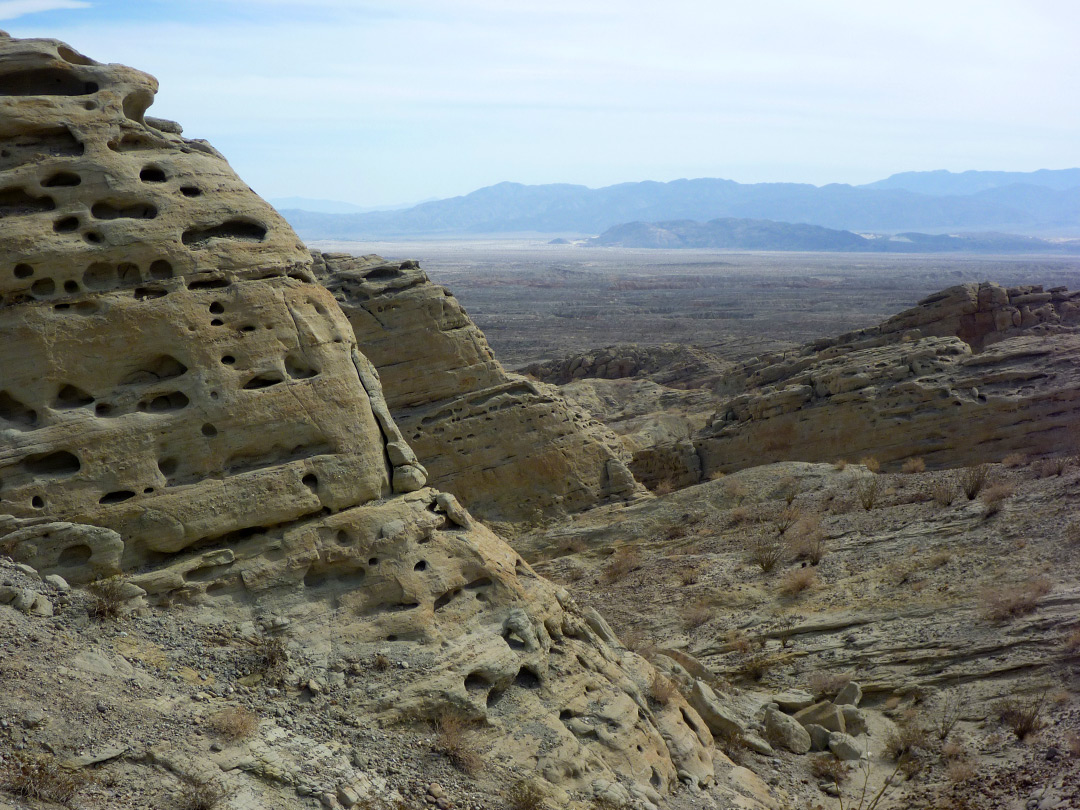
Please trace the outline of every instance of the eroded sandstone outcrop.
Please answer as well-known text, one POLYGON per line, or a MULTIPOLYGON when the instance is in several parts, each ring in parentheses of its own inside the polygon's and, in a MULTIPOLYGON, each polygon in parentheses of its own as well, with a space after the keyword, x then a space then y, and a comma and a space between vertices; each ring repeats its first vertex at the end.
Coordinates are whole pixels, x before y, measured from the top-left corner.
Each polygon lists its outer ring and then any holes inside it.
MULTIPOLYGON (((705 784, 712 776, 711 737, 684 699, 650 704, 646 693, 653 670, 552 584, 538 577, 504 541, 474 521, 452 496, 425 487, 425 473, 388 407, 421 407, 397 381, 427 378, 422 334, 369 341, 385 378, 396 382, 385 401, 377 373, 332 294, 314 280, 311 257, 282 219, 246 187, 211 146, 181 137, 179 126, 143 117, 156 89, 155 79, 126 67, 96 63, 57 41, 0 38, 0 295, 0 344, 0 544, 16 561, 78 583, 124 572, 130 594, 145 594, 153 604, 210 604, 239 624, 272 612, 298 660, 318 677, 347 659, 388 650, 413 664, 380 693, 358 688, 342 698, 351 713, 388 722, 422 719, 449 708, 483 723, 492 756, 568 788, 587 790, 596 780, 625 780, 655 799, 682 779, 705 784)), ((488 356, 462 397, 403 424, 421 446, 453 422, 454 409, 472 408, 477 436, 498 445, 502 402, 531 414, 550 395, 505 378, 488 356)), ((590 479, 573 478, 568 453, 541 454, 533 475, 569 475, 565 501, 634 489, 624 467, 601 442, 585 443, 567 410, 564 441, 592 448, 590 479)), ((493 475, 533 486, 526 459, 493 475)), ((455 350, 435 343, 428 359, 455 350)), ((467 482, 483 484, 487 472, 479 469, 467 482)), ((533 427, 519 419, 512 439, 533 427)), ((440 455, 430 452, 432 468, 442 474, 440 455)))
POLYGON ((1009 453, 1047 454, 1070 448, 1080 407, 1080 293, 1034 287, 1007 289, 993 283, 963 285, 945 290, 873 328, 808 345, 796 356, 770 356, 744 365, 725 380, 723 388, 739 392, 720 407, 712 424, 694 438, 703 476, 783 459, 816 461, 873 454, 882 464, 919 456, 931 467, 956 466, 999 460, 1009 453))
POLYGON ((315 253, 316 274, 337 299, 353 328, 358 344, 379 370, 387 403, 406 438, 430 473, 432 484, 453 492, 483 519, 522 522, 579 511, 607 500, 634 497, 643 491, 625 465, 629 456, 612 432, 564 400, 555 388, 503 370, 483 335, 449 291, 432 283, 415 262, 391 263, 377 256, 315 253))

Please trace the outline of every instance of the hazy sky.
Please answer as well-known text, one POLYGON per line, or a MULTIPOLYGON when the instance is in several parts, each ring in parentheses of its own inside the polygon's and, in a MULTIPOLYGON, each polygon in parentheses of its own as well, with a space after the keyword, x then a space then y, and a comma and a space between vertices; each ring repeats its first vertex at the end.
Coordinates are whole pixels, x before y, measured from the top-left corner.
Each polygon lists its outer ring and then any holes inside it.
POLYGON ((898 171, 942 168, 1020 170, 1080 166, 1080 4, 1072 0, 903 0, 737 0, 191 0, 0 0, 0 26, 15 36, 55 36, 100 61, 122 62, 156 75, 162 86, 150 114, 180 120, 188 136, 208 138, 263 196, 303 195, 375 205, 457 195, 506 179, 526 183, 566 182, 597 186, 627 181, 711 176, 742 181, 867 182, 898 171))

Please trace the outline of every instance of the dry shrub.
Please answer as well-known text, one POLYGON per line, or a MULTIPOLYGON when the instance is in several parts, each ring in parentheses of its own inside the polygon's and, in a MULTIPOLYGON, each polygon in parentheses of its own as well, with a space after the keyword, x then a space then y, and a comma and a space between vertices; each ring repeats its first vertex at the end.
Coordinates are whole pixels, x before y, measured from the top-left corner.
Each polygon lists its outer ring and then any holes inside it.
POLYGON ((952 482, 946 479, 939 479, 931 483, 929 490, 929 494, 933 501, 940 507, 947 507, 952 503, 956 496, 956 490, 952 482))
POLYGON ((740 505, 750 492, 747 487, 742 481, 736 480, 730 480, 725 483, 723 489, 724 495, 729 499, 734 501, 736 506, 740 505))
POLYGON ((469 721, 457 712, 445 710, 435 716, 436 739, 433 747, 436 752, 442 754, 461 772, 471 776, 479 773, 483 765, 483 760, 468 739, 469 721))
POLYGON ((779 483, 779 494, 785 501, 790 508, 798 494, 799 490, 799 481, 793 476, 785 476, 779 483))
POLYGON ((762 533, 754 533, 749 536, 746 541, 750 559, 754 563, 759 566, 763 573, 769 573, 783 557, 785 549, 783 542, 778 537, 762 533))
POLYGON ((698 569, 693 566, 683 566, 677 573, 680 582, 684 587, 696 584, 699 580, 700 575, 698 569))
POLYGON ((511 810, 541 810, 546 806, 545 795, 536 782, 531 779, 521 779, 512 786, 507 793, 507 799, 511 810))
POLYGON ((837 459, 833 464, 834 469, 841 472, 845 470, 849 463, 844 459, 837 459))
POLYGON ((880 463, 874 456, 868 456, 861 459, 859 463, 867 469, 870 473, 877 474, 880 470, 880 463))
POLYGON ((1072 546, 1080 546, 1080 521, 1073 521, 1065 527, 1064 534, 1064 539, 1066 544, 1072 546))
POLYGON ((649 695, 650 699, 660 706, 667 706, 675 696, 678 691, 674 683, 658 671, 654 671, 652 677, 650 684, 649 695))
POLYGON ((852 679, 852 673, 833 673, 819 672, 812 675, 809 682, 810 690, 817 700, 835 697, 852 679))
POLYGON ((1002 465, 1007 468, 1015 468, 1025 466, 1028 462, 1028 458, 1025 453, 1016 452, 1006 455, 1002 461, 1002 465))
POLYGON ((899 722, 896 729, 889 732, 885 740, 884 753, 895 762, 916 757, 922 752, 929 750, 930 746, 928 733, 922 725, 918 714, 910 711, 899 722))
POLYGON ((683 625, 686 630, 694 630, 707 624, 713 617, 713 606, 706 600, 699 600, 685 608, 682 615, 683 619, 683 625))
POLYGON ((284 641, 278 637, 262 634, 252 642, 254 647, 252 673, 262 675, 264 680, 269 683, 280 682, 284 676, 288 657, 288 653, 284 641))
POLYGON ((1036 462, 1031 466, 1036 478, 1042 479, 1057 476, 1061 476, 1066 470, 1068 463, 1068 458, 1059 456, 1042 459, 1036 462))
POLYGON ((859 477, 855 481, 856 496, 866 512, 872 510, 881 492, 881 480, 875 475, 859 477))
POLYGON ((933 717, 934 732, 940 740, 945 742, 967 709, 970 701, 970 696, 968 690, 960 685, 942 693, 933 717))
POLYGON ((674 481, 670 478, 666 478, 656 482, 652 488, 653 492, 658 495, 664 495, 672 493, 675 489, 674 481))
POLYGON ((817 584, 817 574, 815 568, 805 567, 789 571, 780 580, 779 589, 782 595, 792 597, 812 588, 817 584))
POLYGON ((253 712, 242 706, 224 708, 212 715, 209 720, 210 728, 220 736, 232 741, 247 739, 254 735, 258 729, 259 719, 253 712))
POLYGON ((959 783, 966 782, 974 778, 977 774, 977 768, 974 762, 970 758, 962 757, 961 758, 951 759, 946 763, 946 775, 949 780, 954 783, 959 783))
POLYGON ((117 620, 122 614, 126 599, 124 593, 126 584, 122 576, 113 576, 105 579, 90 583, 87 587, 91 597, 87 610, 89 616, 100 621, 117 620))
POLYGON ((1080 653, 1080 625, 1072 630, 1065 640, 1064 645, 1067 651, 1073 654, 1080 653))
POLYGON ((715 470, 707 475, 707 480, 711 481, 715 481, 723 479, 726 475, 723 471, 719 470, 715 470))
POLYGON ((1076 759, 1080 759, 1080 733, 1072 732, 1066 736, 1066 746, 1068 749, 1071 756, 1076 759))
POLYGON ((983 490, 979 497, 985 507, 985 515, 990 516, 999 513, 1005 501, 1014 494, 1015 489, 1011 484, 1000 482, 991 485, 983 490))
POLYGON ((391 661, 385 654, 380 653, 375 656, 373 663, 373 666, 376 671, 386 671, 390 669, 392 665, 391 661))
POLYGON ((730 525, 737 526, 750 521, 752 518, 752 511, 746 507, 737 507, 730 511, 728 517, 729 517, 730 525))
POLYGON ((6 755, 6 759, 0 762, 0 784, 10 793, 24 798, 51 801, 66 805, 91 781, 83 772, 66 769, 52 756, 36 756, 21 752, 14 752, 6 755))
POLYGON ((726 726, 713 733, 714 741, 729 758, 738 763, 747 748, 747 744, 743 733, 737 728, 726 726))
POLYGON ((909 474, 921 473, 925 471, 926 467, 925 461, 920 457, 913 457, 904 461, 902 468, 902 472, 909 474))
POLYGON ((747 655, 754 649, 754 643, 746 634, 736 630, 730 630, 725 636, 725 641, 730 647, 732 651, 747 655))
POLYGON ((983 590, 980 599, 980 615, 987 621, 1002 622, 1036 611, 1039 599, 1051 592, 1052 584, 1046 577, 1038 577, 1019 584, 991 586, 983 590))
POLYGON ((790 532, 789 545, 796 559, 804 559, 816 566, 826 554, 827 548, 827 538, 821 524, 820 516, 813 513, 803 514, 798 522, 790 532))
POLYGON ((764 675, 780 663, 780 657, 766 652, 763 648, 748 653, 740 663, 737 672, 739 676, 755 681, 760 681, 764 675))
POLYGON ((1015 697, 1006 698, 995 706, 995 710, 1001 722, 1011 730, 1018 740, 1022 741, 1043 728, 1045 724, 1042 714, 1046 698, 1044 693, 1025 700, 1015 697))
POLYGON ((934 570, 938 569, 948 564, 953 558, 952 552, 945 550, 941 550, 936 552, 928 557, 925 564, 927 568, 934 570))
POLYGON ((176 810, 216 810, 230 797, 230 792, 222 785, 216 782, 198 777, 185 775, 181 777, 181 785, 180 790, 176 797, 176 810))
POLYGON ((829 782, 839 785, 846 781, 850 772, 850 766, 832 754, 821 754, 810 759, 810 774, 819 781, 829 782))
POLYGON ((635 547, 622 547, 615 552, 607 567, 601 575, 600 579, 603 584, 612 584, 621 580, 632 571, 640 568, 643 563, 641 556, 635 547))
POLYGON ((989 465, 984 463, 961 469, 957 474, 958 483, 968 500, 974 500, 987 483, 990 469, 989 465))

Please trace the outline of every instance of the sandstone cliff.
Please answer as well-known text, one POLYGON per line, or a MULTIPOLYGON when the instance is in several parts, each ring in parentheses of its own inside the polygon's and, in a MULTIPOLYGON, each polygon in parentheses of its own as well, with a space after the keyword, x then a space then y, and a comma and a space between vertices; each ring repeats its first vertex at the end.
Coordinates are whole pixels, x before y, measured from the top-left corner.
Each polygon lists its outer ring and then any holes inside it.
POLYGON ((358 344, 379 370, 387 403, 407 439, 431 475, 432 483, 455 493, 475 514, 486 519, 519 523, 580 511, 604 501, 630 498, 643 492, 626 466, 629 456, 612 432, 564 400, 557 389, 502 370, 483 335, 450 292, 432 283, 415 262, 389 263, 379 257, 315 253, 316 274, 337 299, 352 326, 358 344))
MULTIPOLYGON (((712 779, 711 738, 682 697, 651 705, 645 695, 654 670, 619 644, 597 615, 583 616, 564 592, 537 576, 507 544, 473 520, 452 496, 425 487, 426 473, 392 418, 378 376, 333 296, 314 279, 312 258, 280 217, 244 185, 218 153, 203 142, 184 138, 176 124, 143 117, 156 91, 155 79, 123 66, 98 64, 57 41, 0 38, 0 343, 0 544, 25 570, 81 583, 126 572, 125 594, 167 608, 184 601, 231 623, 242 640, 257 620, 284 641, 289 654, 283 693, 226 668, 220 700, 239 695, 262 712, 275 701, 303 701, 337 683, 337 701, 355 722, 410 723, 450 709, 478 723, 493 763, 533 772, 561 788, 587 792, 620 779, 655 802, 682 779, 699 785, 712 779), (405 664, 375 692, 337 677, 349 662, 386 653, 405 664)), ((482 440, 548 420, 551 450, 531 473, 527 459, 496 473, 481 468, 452 480, 483 505, 481 483, 498 476, 503 486, 567 476, 570 484, 546 490, 544 505, 564 495, 567 507, 635 485, 603 443, 583 441, 572 414, 548 393, 502 376, 477 335, 475 381, 447 380, 445 362, 428 381, 422 335, 366 340, 380 360, 394 407, 432 405, 407 380, 426 379, 419 388, 462 397, 403 423, 421 446, 468 412, 482 440), (593 465, 576 476, 558 442, 591 449, 593 465), (500 410, 508 404, 525 415, 506 422, 500 410)), ((274 768, 249 775, 185 737, 162 740, 151 759, 172 768, 206 769, 238 785, 269 778, 282 790, 271 806, 301 806, 309 786, 333 781, 327 772, 289 780, 279 751, 274 768)), ((24 741, 63 753, 70 741, 47 730, 24 741)), ((29 668, 2 700, 13 701, 44 674, 29 668)), ((453 300, 429 284, 416 306, 440 299, 453 316, 453 300)), ((452 478, 438 451, 428 451, 435 474, 452 478)), ((66 617, 41 608, 40 622, 61 628, 66 617)), ((427 354, 448 358, 456 349, 435 342, 427 354)), ((363 288, 364 272, 338 280, 363 288)))

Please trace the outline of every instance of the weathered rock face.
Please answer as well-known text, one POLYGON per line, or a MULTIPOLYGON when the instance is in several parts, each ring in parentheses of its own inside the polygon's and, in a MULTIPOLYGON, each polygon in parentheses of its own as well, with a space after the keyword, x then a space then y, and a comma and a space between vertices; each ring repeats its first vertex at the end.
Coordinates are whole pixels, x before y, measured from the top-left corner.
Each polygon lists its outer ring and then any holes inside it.
POLYGON ((504 372, 480 331, 449 292, 431 282, 415 262, 389 263, 377 256, 355 257, 343 254, 316 254, 316 272, 338 301, 352 325, 360 347, 379 370, 387 402, 405 436, 430 473, 432 483, 453 492, 484 519, 518 522, 589 508, 605 500, 631 497, 643 492, 624 463, 630 458, 614 435, 561 397, 555 388, 504 372))
POLYGON ((766 357, 742 367, 726 379, 722 389, 735 395, 721 406, 712 424, 693 439, 703 476, 779 460, 823 461, 871 454, 884 464, 919 455, 932 467, 995 461, 1012 452, 1039 454, 1061 451, 1077 438, 1069 435, 1080 416, 1080 292, 1023 288, 1007 290, 993 283, 950 288, 874 328, 809 345, 795 357, 766 357))
POLYGON ((651 346, 628 344, 613 345, 597 351, 529 365, 523 370, 542 381, 562 385, 578 380, 595 378, 612 380, 633 377, 647 378, 659 384, 675 388, 700 388, 713 384, 731 365, 696 347, 670 343, 651 346))
MULTIPOLYGON (((712 774, 709 732, 681 697, 655 707, 644 697, 653 669, 589 625, 564 592, 538 577, 501 539, 474 522, 453 497, 425 487, 425 472, 390 416, 377 376, 331 293, 314 281, 310 256, 282 220, 244 185, 211 147, 180 137, 178 126, 142 118, 157 86, 153 78, 124 67, 94 63, 57 41, 0 39, 0 218, 0 338, 6 354, 0 374, 0 549, 46 574, 60 574, 75 582, 131 571, 129 590, 164 606, 182 596, 241 623, 271 612, 292 628, 293 687, 305 672, 328 673, 344 659, 388 650, 414 665, 380 691, 358 689, 346 698, 352 712, 388 721, 427 717, 447 707, 486 721, 494 754, 569 787, 588 787, 594 780, 623 778, 661 792, 681 778, 706 783, 712 774)), ((402 377, 423 377, 422 352, 401 338, 402 377)), ((443 425, 435 418, 410 424, 410 434, 422 438, 443 425)), ((517 383, 482 378, 492 400, 517 383)), ((495 418, 474 422, 497 444, 495 418)))

